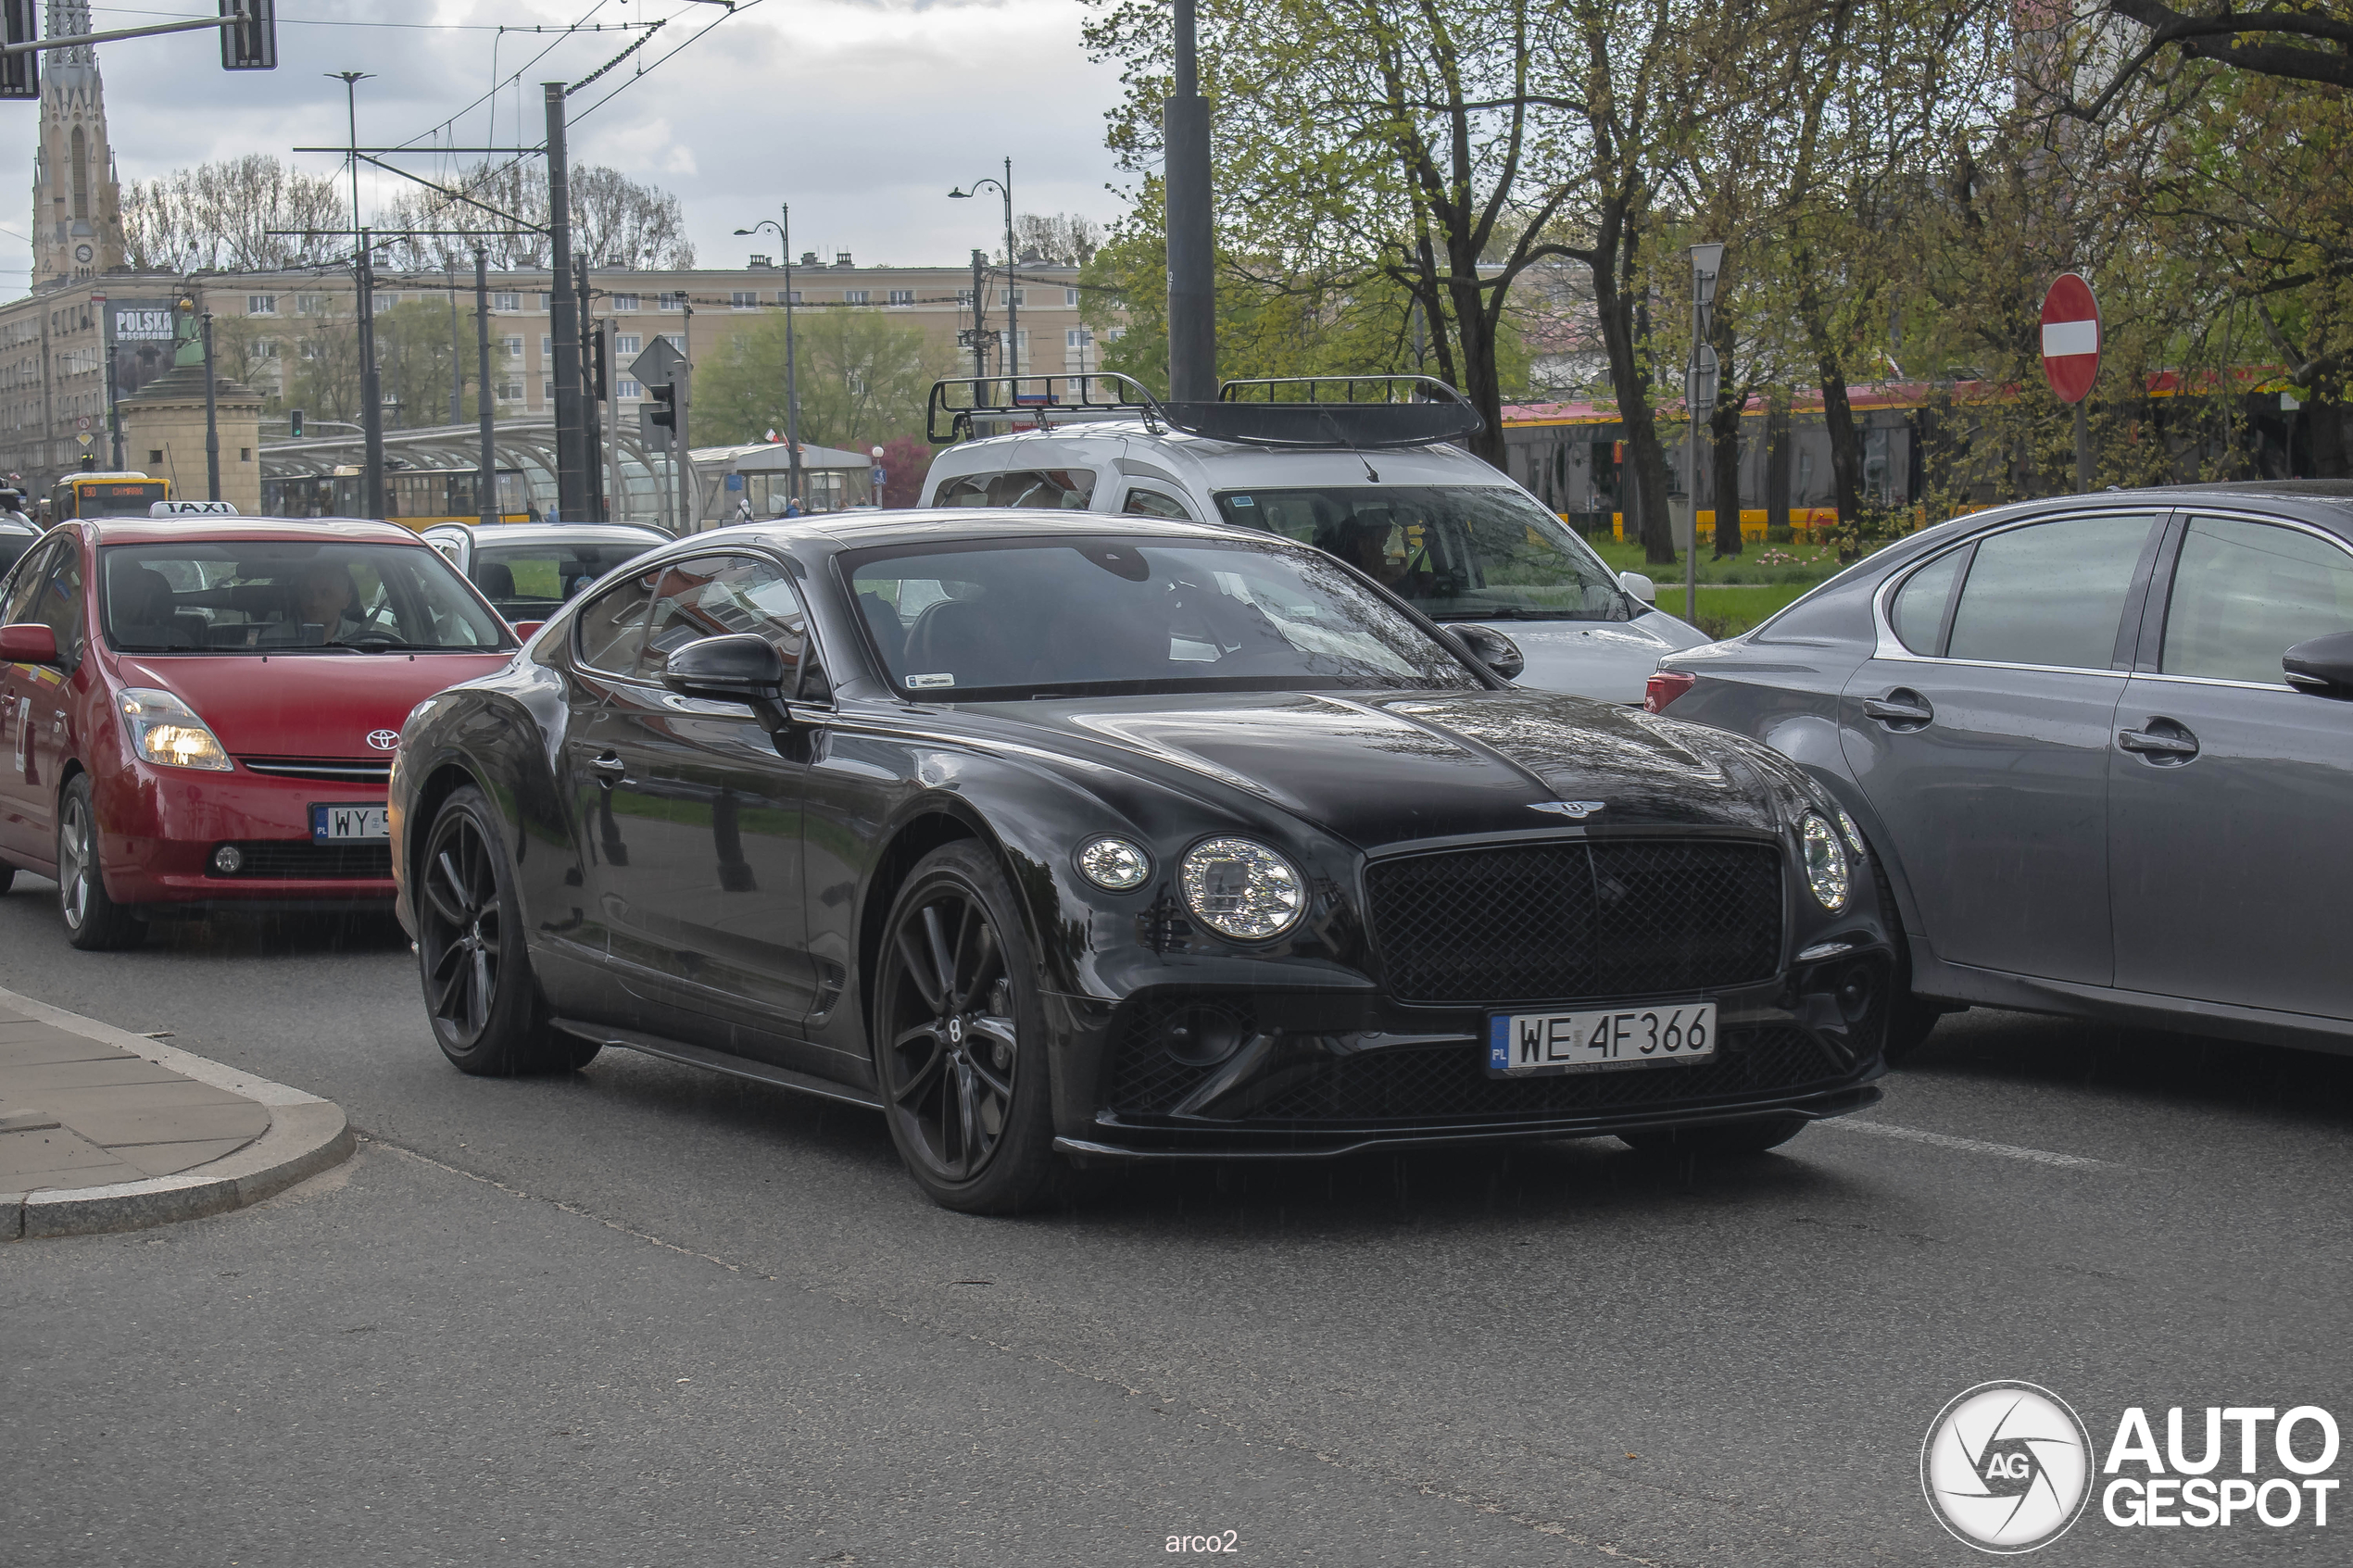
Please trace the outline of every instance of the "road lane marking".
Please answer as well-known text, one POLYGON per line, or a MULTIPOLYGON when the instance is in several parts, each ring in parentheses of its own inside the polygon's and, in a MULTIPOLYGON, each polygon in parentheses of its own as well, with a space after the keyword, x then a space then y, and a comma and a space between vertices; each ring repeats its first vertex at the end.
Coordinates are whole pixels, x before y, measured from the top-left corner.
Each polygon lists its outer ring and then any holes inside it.
POLYGON ((1850 1117, 1826 1119, 1820 1125, 1958 1150, 2060 1167, 2081 1169, 2124 1169, 2120 1163, 2098 1159, 1958 1136, 1850 1117))

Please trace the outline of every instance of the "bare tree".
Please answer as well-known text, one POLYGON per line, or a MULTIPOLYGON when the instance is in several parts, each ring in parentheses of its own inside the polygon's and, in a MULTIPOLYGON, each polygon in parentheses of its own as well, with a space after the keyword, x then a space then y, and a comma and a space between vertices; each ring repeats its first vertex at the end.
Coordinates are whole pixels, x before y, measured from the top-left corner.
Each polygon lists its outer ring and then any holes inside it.
POLYGON ((201 270, 272 270, 308 264, 342 247, 334 232, 347 225, 348 212, 336 180, 285 167, 268 155, 255 155, 183 169, 154 180, 132 183, 124 194, 123 214, 128 262, 139 270, 181 273, 201 270), (317 231, 316 238, 274 232, 317 231))

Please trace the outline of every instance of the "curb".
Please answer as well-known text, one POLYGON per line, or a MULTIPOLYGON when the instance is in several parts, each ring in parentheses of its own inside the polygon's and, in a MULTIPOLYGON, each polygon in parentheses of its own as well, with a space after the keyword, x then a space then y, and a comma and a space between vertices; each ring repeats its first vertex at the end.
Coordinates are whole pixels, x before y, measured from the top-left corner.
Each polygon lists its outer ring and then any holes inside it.
POLYGON ((346 1160, 357 1145, 342 1108, 330 1101, 1 988, 0 1004, 33 1021, 136 1054, 193 1079, 256 1101, 270 1111, 270 1126, 259 1137, 221 1159, 173 1175, 95 1187, 0 1194, 0 1241, 135 1230, 224 1212, 257 1203, 346 1160))

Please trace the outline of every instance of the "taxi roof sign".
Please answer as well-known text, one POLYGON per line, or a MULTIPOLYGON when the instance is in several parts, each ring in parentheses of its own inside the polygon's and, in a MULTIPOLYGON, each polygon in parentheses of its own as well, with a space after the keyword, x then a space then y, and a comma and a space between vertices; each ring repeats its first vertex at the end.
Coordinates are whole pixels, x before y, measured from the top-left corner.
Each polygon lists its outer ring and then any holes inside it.
POLYGON ((152 518, 170 518, 191 516, 239 515, 233 504, 224 501, 200 500, 163 500, 151 503, 148 515, 152 518))

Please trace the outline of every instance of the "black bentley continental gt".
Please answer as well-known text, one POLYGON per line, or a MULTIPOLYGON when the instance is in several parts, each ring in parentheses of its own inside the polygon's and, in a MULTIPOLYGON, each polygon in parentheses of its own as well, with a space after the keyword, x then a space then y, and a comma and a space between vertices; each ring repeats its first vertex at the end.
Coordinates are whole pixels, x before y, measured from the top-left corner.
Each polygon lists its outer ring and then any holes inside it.
POLYGON ((573 1070, 616 1045, 880 1110, 917 1183, 950 1208, 1000 1212, 1035 1202, 1070 1161, 1334 1155, 1374 1148, 1613 1134, 1634 1147, 1754 1152, 1876 1099, 1892 964, 1880 890, 1852 823, 1799 768, 1743 738, 1585 699, 1514 690, 1515 647, 1491 628, 1441 629, 1342 562, 1291 542, 1156 519, 971 510, 848 515, 725 529, 663 546, 564 608, 505 669, 421 704, 405 724, 390 793, 394 859, 434 1031, 451 1062, 473 1074, 573 1070))

